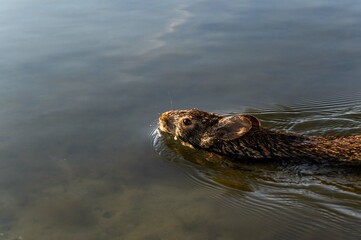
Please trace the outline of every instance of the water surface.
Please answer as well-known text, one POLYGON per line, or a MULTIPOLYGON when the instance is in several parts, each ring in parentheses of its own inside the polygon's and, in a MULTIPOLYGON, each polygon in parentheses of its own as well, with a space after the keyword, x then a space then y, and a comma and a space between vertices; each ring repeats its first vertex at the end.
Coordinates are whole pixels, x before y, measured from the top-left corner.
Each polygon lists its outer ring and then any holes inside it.
POLYGON ((57 1, 30 0, 24 1, 3 1, 0 7, 0 134, 0 239, 240 239, 330 239, 357 239, 361 234, 361 176, 357 170, 333 169, 305 166, 282 167, 262 165, 241 165, 234 169, 202 162, 202 153, 191 152, 185 157, 173 152, 152 136, 160 113, 169 109, 195 108, 222 113, 250 112, 256 115, 265 127, 319 136, 361 134, 361 21, 360 17, 361 5, 358 1, 263 1, 202 1, 158 0, 151 3, 143 1, 57 1))

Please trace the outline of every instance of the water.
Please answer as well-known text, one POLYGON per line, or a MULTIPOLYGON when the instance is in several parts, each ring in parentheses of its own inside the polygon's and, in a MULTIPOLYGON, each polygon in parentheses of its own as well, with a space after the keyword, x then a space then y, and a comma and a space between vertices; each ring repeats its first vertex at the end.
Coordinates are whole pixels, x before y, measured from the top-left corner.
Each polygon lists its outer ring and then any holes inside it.
POLYGON ((237 169, 205 163, 200 152, 186 152, 185 156, 172 152, 154 133, 159 113, 171 109, 195 108, 222 113, 250 112, 256 115, 265 127, 319 136, 361 134, 361 41, 360 16, 361 4, 357 1, 216 1, 144 1, 61 1, 2 1, 0 12, 0 239, 261 239, 358 239, 361 234, 361 174, 356 170, 301 166, 239 165, 237 169))

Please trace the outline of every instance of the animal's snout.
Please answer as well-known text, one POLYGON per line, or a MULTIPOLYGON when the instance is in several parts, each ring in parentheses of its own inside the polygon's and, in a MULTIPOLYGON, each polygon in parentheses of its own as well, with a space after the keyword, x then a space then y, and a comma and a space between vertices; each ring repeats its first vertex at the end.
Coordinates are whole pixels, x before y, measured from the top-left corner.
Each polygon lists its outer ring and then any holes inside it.
POLYGON ((168 112, 164 112, 164 114, 163 112, 159 118, 161 121, 167 121, 169 113, 168 115, 168 112))
POLYGON ((159 126, 160 130, 165 132, 169 132, 170 120, 170 112, 165 112, 161 114, 159 118, 159 126))
POLYGON ((159 118, 161 124, 168 125, 170 116, 169 112, 164 112, 164 114, 163 112, 159 118))

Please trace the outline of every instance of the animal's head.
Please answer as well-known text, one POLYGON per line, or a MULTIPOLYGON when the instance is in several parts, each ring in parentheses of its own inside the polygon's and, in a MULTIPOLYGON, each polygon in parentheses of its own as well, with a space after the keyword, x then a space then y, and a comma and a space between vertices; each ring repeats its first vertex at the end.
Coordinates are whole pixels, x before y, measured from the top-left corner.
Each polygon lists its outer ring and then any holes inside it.
POLYGON ((260 123, 255 117, 248 115, 222 116, 218 114, 205 112, 199 110, 194 109, 190 110, 179 110, 169 111, 162 114, 159 119, 159 129, 163 132, 168 133, 179 139, 196 147, 207 148, 217 141, 231 141, 240 138, 250 131, 251 129, 260 127, 260 123))

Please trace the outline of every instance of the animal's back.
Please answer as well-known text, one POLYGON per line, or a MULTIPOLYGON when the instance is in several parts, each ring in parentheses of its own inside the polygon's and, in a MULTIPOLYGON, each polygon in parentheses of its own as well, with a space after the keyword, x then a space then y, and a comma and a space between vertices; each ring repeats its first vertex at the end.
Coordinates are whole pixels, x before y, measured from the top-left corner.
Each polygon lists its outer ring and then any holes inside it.
POLYGON ((361 161, 361 135, 354 135, 356 136, 336 137, 330 137, 322 138, 318 137, 312 138, 314 142, 315 149, 322 150, 326 154, 331 157, 338 158, 343 158, 339 160, 348 161, 358 160, 361 161))

